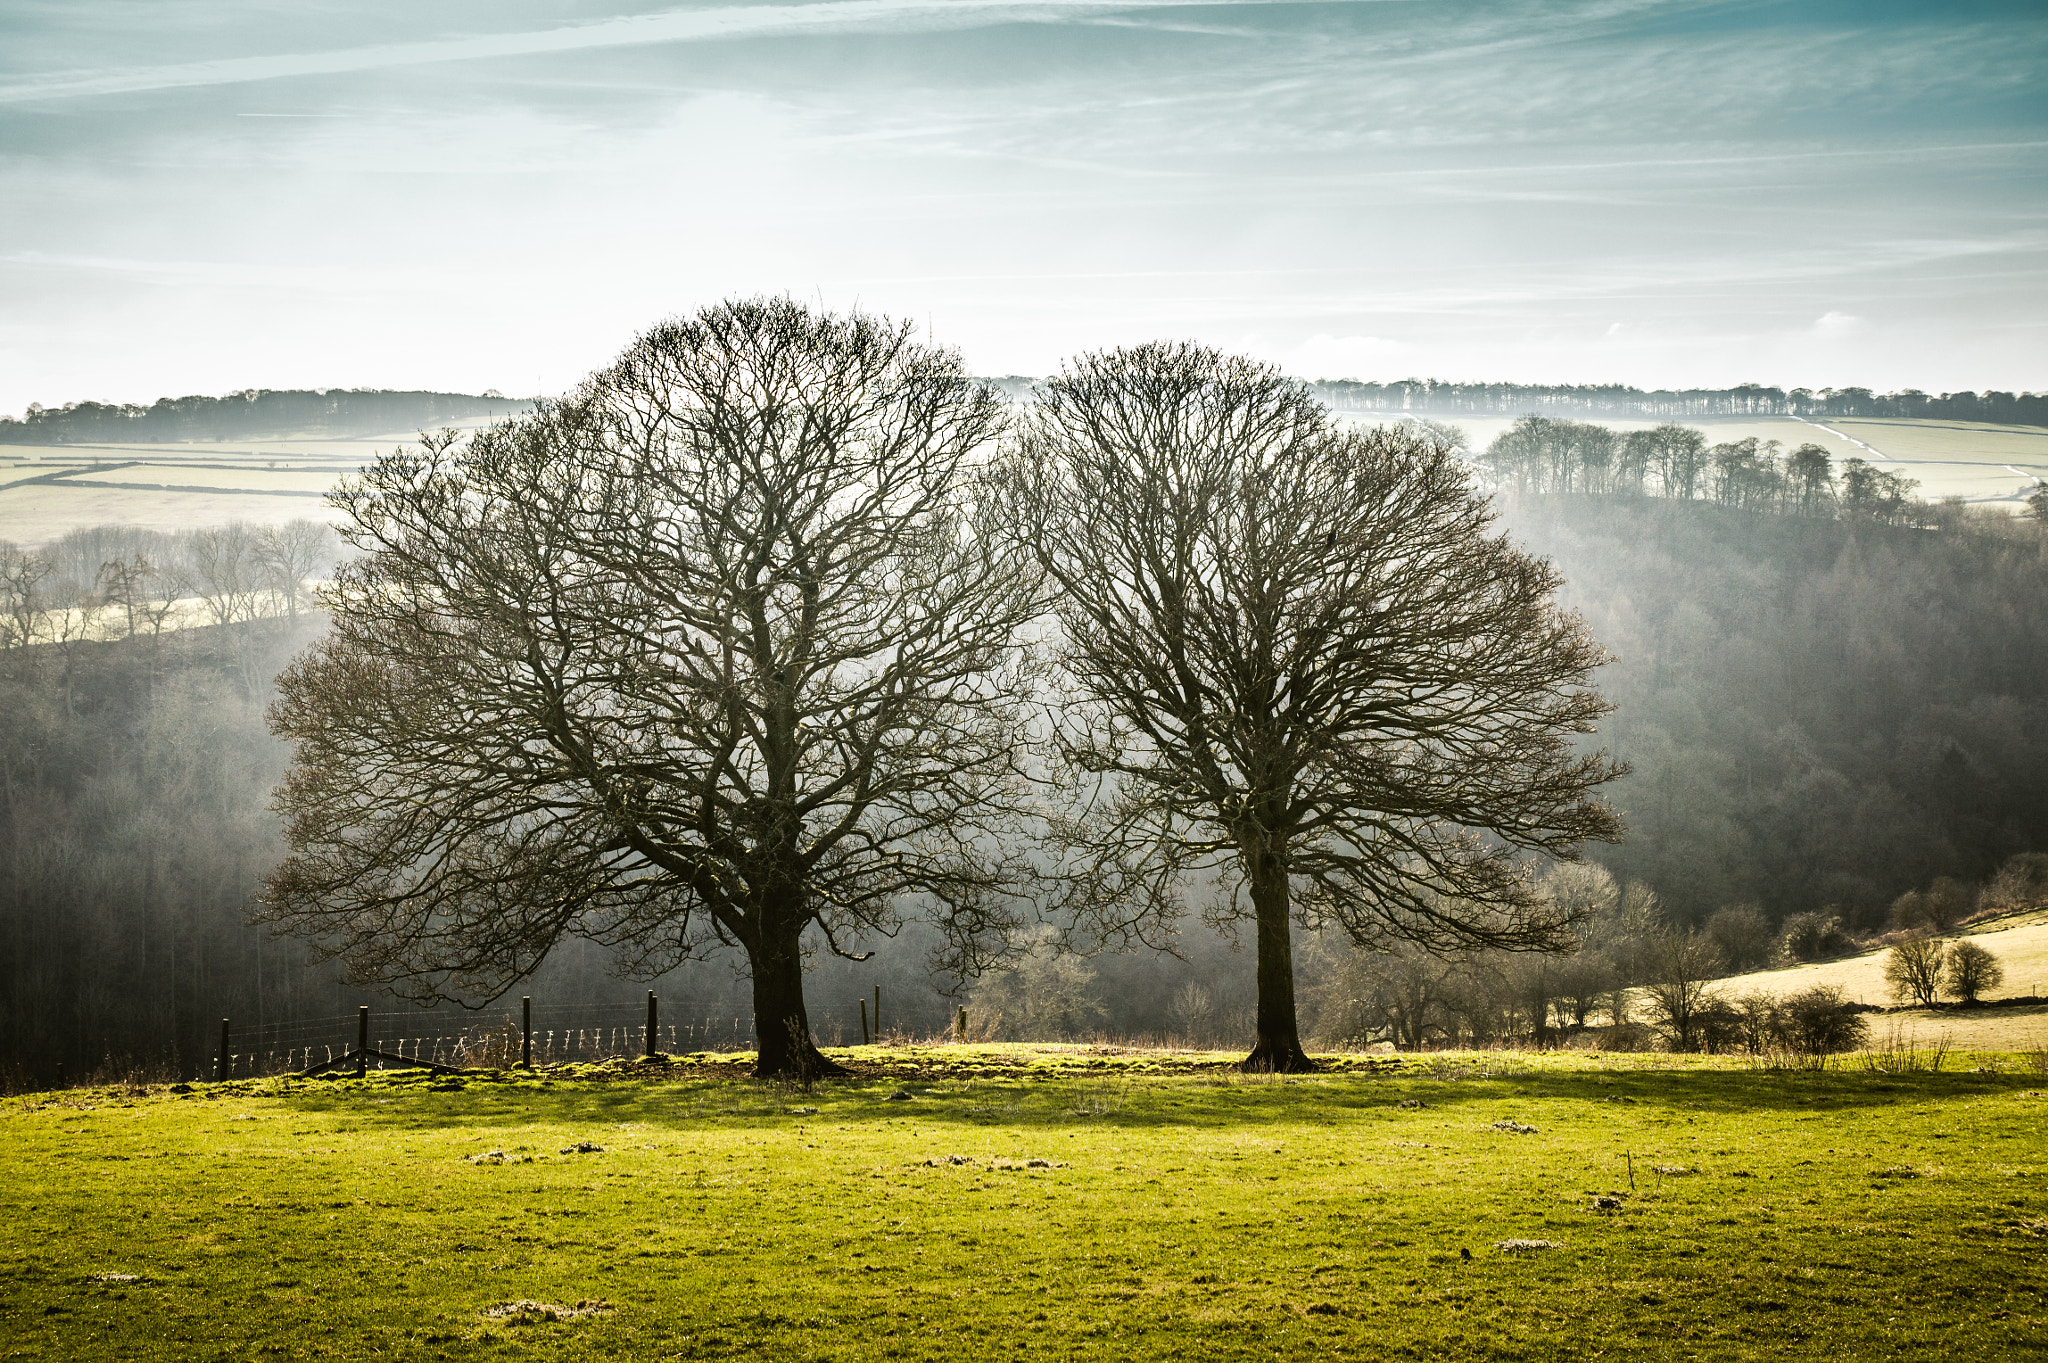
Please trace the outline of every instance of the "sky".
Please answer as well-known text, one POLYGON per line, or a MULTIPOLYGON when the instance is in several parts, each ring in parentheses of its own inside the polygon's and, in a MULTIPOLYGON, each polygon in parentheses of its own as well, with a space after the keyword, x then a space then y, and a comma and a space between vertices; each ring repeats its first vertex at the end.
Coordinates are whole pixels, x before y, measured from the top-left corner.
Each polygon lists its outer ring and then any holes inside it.
POLYGON ((914 320, 983 374, 1047 374, 1069 354, 1162 337, 1193 338, 1325 378, 2041 390, 2048 376, 2048 5, 2021 3, 1328 0, 1324 3, 930 0, 688 5, 445 0, 260 3, 12 0, 0 10, 0 410, 254 388, 366 387, 553 394, 606 363, 652 322, 734 295, 777 293, 914 320))

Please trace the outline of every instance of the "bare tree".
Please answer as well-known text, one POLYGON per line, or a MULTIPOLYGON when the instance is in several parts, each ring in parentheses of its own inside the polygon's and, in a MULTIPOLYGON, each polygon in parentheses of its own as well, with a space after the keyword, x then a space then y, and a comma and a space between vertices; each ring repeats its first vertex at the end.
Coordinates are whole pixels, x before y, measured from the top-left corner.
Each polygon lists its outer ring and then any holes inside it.
POLYGON ((1890 949, 1883 970, 1884 977, 1895 999, 1911 1001, 1922 1007, 1932 1007, 1939 992, 1947 948, 1939 938, 1923 933, 1906 936, 1890 949))
POLYGON ((53 566, 45 555, 23 549, 9 541, 0 541, 0 648, 23 648, 35 642, 39 635, 47 634, 52 605, 45 583, 53 573, 53 566))
POLYGON ((1291 921, 1339 923, 1367 947, 1408 939, 1437 949, 1562 946, 1570 921, 1534 890, 1521 851, 1572 859, 1582 839, 1619 837, 1620 820, 1591 792, 1620 769, 1573 746, 1607 708, 1585 679, 1605 657, 1579 620, 1554 606, 1555 572, 1489 532, 1493 513, 1448 447, 1398 430, 1342 431, 1303 387, 1269 369, 1192 345, 1157 344, 1082 357, 1043 387, 1009 463, 1014 527, 1058 587, 1056 648, 1075 698, 1054 717, 1055 746, 1082 802, 1058 830, 1078 855, 1073 907, 1110 930, 1138 931, 1176 916, 1187 872, 1227 866, 1234 890, 1248 888, 1257 941, 1257 1038, 1246 1069, 1309 1070, 1297 1035, 1291 921))
POLYGON ((188 582, 215 624, 223 627, 255 619, 263 587, 263 572, 257 557, 257 534, 246 524, 238 521, 195 531, 184 538, 188 582))
POLYGON ((2030 852, 2016 854, 2003 863, 1996 875, 1984 888, 1979 901, 1982 907, 1996 913, 2007 913, 2048 901, 2048 853, 2030 852))
POLYGON ((1708 457, 1704 432, 1672 423, 1663 423, 1648 433, 1648 459, 1657 472, 1664 497, 1690 501, 1695 495, 1700 475, 1707 466, 1708 457))
POLYGON ((1652 1021, 1665 1033, 1667 1042, 1674 1051, 1701 1050, 1705 1040, 1705 1022, 1714 1002, 1709 990, 1710 983, 1721 973, 1723 963, 1719 952, 1711 940, 1694 931, 1667 931, 1658 937, 1647 954, 1649 973, 1644 992, 1652 1021))
POLYGON ((137 553, 131 557, 110 559, 100 565, 96 579, 98 591, 110 607, 118 608, 122 613, 125 630, 124 637, 133 638, 138 630, 138 617, 147 618, 148 600, 147 589, 156 571, 144 555, 137 553))
POLYGON ((1996 988, 2003 983, 2004 970, 1994 954, 1979 944, 1967 941, 1959 941, 1952 945, 1947 954, 1943 980, 1946 991, 1964 1003, 1975 1003, 1983 992, 1996 988))
POLYGON ((1733 974, 1762 968, 1769 964, 1777 948, 1774 932, 1769 921, 1755 904, 1728 906, 1714 913, 1705 923, 1705 932, 1721 952, 1726 967, 1733 974))
POLYGON ((256 537, 253 553, 269 588, 284 602, 290 624, 295 627, 306 582, 322 565, 321 561, 329 552, 333 537, 331 528, 322 522, 300 519, 279 526, 265 527, 256 537))
POLYGON ((567 934, 612 945, 631 972, 652 975, 716 941, 743 948, 752 971, 760 1076, 836 1072, 812 1042, 803 994, 804 935, 812 928, 839 954, 925 905, 953 932, 957 966, 977 967, 1014 921, 1006 893, 1020 870, 973 820, 1004 820, 1029 793, 1019 771, 1020 627, 1043 611, 1029 561, 1002 549, 975 497, 977 461, 1004 419, 999 393, 964 374, 956 353, 914 345, 907 325, 817 314, 785 299, 727 303, 652 330, 569 399, 481 434, 459 453, 451 435, 384 458, 338 493, 346 538, 366 556, 342 568, 331 592, 332 633, 284 676, 272 724, 298 744, 296 765, 278 797, 292 853, 268 886, 269 916, 325 940, 358 977, 389 981, 415 997, 491 998, 528 973, 567 934))
POLYGON ((1809 516, 1817 515, 1831 504, 1833 492, 1832 462, 1824 446, 1804 442, 1787 457, 1786 465, 1787 473, 1795 493, 1800 513, 1809 516))

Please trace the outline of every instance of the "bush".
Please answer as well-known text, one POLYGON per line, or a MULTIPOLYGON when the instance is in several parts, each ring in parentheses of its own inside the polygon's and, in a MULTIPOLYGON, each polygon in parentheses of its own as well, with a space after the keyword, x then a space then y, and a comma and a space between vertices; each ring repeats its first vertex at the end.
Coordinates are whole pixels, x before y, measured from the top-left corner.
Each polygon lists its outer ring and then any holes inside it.
POLYGON ((1780 1031, 1787 1048, 1803 1055, 1824 1055, 1856 1050, 1869 1042, 1869 1025, 1858 1005, 1849 999, 1840 987, 1823 985, 1804 990, 1785 999, 1778 1009, 1780 1031))
POLYGON ((1770 994, 1761 991, 1745 994, 1735 1001, 1734 1007, 1742 1045, 1752 1054, 1765 1054, 1783 1045, 1783 1028, 1778 1001, 1770 994))
POLYGON ((1843 954, 1852 944, 1837 915, 1824 911, 1793 914, 1785 920, 1780 940, 1786 957, 1796 962, 1810 961, 1843 954))
POLYGON ((1720 951, 1729 970, 1736 974, 1769 965, 1777 949, 1768 919, 1755 905, 1741 905, 1722 909, 1711 916, 1705 926, 1706 933, 1720 951))
POLYGON ((1601 1051, 1612 1052, 1642 1052, 1651 1050, 1655 1035, 1650 1028, 1640 1023, 1623 1021, 1593 1033, 1595 1046, 1601 1051))
POLYGON ((1884 976, 1895 1000, 1912 1002, 1922 1006, 1933 1006, 1939 990, 1947 951, 1944 942, 1929 935, 1913 935, 1905 938, 1890 949, 1884 968, 1884 976))
POLYGON ((1993 953, 1976 943, 1964 941, 1956 943, 1948 950, 1943 982, 1948 993, 1965 1002, 1976 1002, 1980 994, 2003 983, 2004 972, 1993 953))

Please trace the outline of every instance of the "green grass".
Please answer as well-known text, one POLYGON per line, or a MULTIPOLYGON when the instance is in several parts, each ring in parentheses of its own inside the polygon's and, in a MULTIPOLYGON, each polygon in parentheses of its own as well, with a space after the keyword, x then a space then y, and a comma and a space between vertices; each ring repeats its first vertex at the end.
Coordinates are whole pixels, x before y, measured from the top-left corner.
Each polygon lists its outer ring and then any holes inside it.
POLYGON ((34 1095, 3 1107, 0 1357, 15 1358, 985 1358, 2015 1358, 2042 1355, 2048 1305, 2048 1080, 2007 1055, 1984 1073, 1768 1073, 1723 1060, 1593 1056, 1438 1056, 1387 1071, 1262 1081, 1175 1061, 1020 1046, 851 1052, 889 1074, 795 1091, 731 1078, 723 1065, 674 1065, 652 1080, 617 1077, 626 1067, 448 1081, 399 1076, 34 1095), (489 1307, 518 1300, 606 1306, 570 1320, 493 1320, 489 1307), (1530 1254, 1496 1249, 1513 1238, 1556 1242, 1530 1254))

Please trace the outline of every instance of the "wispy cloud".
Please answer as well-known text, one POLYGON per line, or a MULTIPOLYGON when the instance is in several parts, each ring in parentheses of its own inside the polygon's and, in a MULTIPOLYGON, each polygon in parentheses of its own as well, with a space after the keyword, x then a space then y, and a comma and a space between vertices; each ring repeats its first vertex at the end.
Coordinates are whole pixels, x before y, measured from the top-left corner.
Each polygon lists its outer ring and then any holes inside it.
MULTIPOLYGON (((350 47, 329 51, 259 55, 158 66, 66 72, 0 85, 0 102, 16 103, 189 87, 214 86, 452 62, 554 54, 601 49, 726 40, 800 32, 831 32, 870 28, 930 29, 965 28, 1016 22, 1048 22, 1157 8, 1247 8, 1247 0, 958 0, 823 0, 812 4, 709 7, 624 17, 556 28, 350 47)), ((1396 2, 1392 0, 1307 0, 1314 4, 1347 5, 1396 2)))

